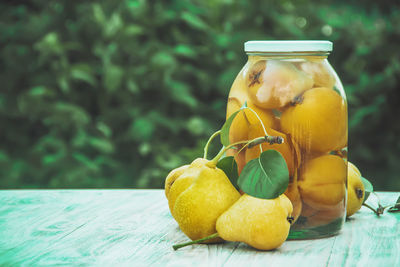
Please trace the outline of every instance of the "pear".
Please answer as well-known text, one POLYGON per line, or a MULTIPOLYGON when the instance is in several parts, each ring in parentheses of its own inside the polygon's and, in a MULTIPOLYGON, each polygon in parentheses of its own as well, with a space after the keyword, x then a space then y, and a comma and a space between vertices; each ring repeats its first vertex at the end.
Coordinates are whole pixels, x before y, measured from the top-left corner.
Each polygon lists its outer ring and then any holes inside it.
MULTIPOLYGON (((206 237, 216 232, 216 222, 219 216, 240 198, 240 194, 231 183, 229 179, 223 171, 215 166, 212 162, 205 159, 196 159, 189 167, 185 169, 181 175, 174 181, 169 191, 169 204, 171 212, 178 224, 180 228, 190 239, 194 240, 206 237)), ((218 242, 222 239, 216 238, 205 241, 208 243, 218 242)))
POLYGON ((192 184, 194 179, 195 173, 198 167, 208 163, 208 161, 204 159, 200 158, 195 160, 189 165, 184 165, 171 171, 166 178, 165 183, 165 193, 167 198, 170 211, 174 218, 173 208, 174 209, 175 202, 178 196, 192 184))
POLYGON ((322 87, 333 88, 336 82, 336 80, 332 71, 332 69, 327 62, 328 61, 315 62, 309 61, 305 61, 307 62, 301 62, 299 66, 301 70, 311 75, 312 78, 314 83, 313 87, 322 87))
POLYGON ((299 175, 298 184, 301 197, 304 203, 316 210, 327 210, 332 208, 345 199, 346 189, 346 164, 341 157, 334 155, 327 154, 325 155, 319 156, 306 161, 303 165, 299 175))
POLYGON ((288 134, 290 133, 295 141, 306 154, 311 151, 317 154, 326 153, 333 150, 340 150, 347 146, 348 131, 347 126, 347 105, 346 101, 339 93, 332 89, 324 87, 318 87, 306 91, 301 95, 292 100, 292 105, 288 106, 281 114, 280 123, 282 132, 288 134))
POLYGON ((361 179, 361 174, 357 167, 353 164, 350 162, 348 162, 348 176, 347 185, 348 189, 347 194, 347 211, 346 216, 348 217, 352 215, 360 209, 364 200, 365 194, 365 189, 361 179))
POLYGON ((177 178, 181 176, 185 170, 190 166, 188 165, 184 165, 171 171, 166 178, 165 183, 165 194, 168 200, 169 196, 170 188, 177 178))
POLYGON ((280 246, 287 238, 289 233, 290 225, 293 220, 291 216, 293 209, 291 202, 284 194, 274 199, 262 199, 243 194, 240 199, 219 217, 217 221, 216 227, 218 234, 222 239, 230 241, 238 241, 243 242, 255 248, 262 250, 271 250, 280 246))
POLYGON ((304 92, 304 91, 312 88, 313 83, 312 76, 296 68, 292 63, 279 60, 260 60, 252 65, 249 69, 246 78, 246 83, 248 87, 248 95, 250 100, 256 105, 261 108, 268 109, 279 109, 290 103, 292 99, 304 92))

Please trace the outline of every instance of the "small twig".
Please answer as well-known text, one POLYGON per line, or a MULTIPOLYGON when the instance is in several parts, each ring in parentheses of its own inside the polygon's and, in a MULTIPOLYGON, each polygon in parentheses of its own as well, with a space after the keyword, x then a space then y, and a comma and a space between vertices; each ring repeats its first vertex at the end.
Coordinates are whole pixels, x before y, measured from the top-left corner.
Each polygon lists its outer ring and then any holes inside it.
POLYGON ((374 212, 377 216, 381 216, 379 215, 383 214, 384 209, 380 204, 378 208, 379 209, 374 209, 374 208, 365 203, 362 204, 362 205, 368 208, 374 212))
POLYGON ((259 145, 263 143, 268 142, 270 145, 275 144, 282 144, 284 141, 283 137, 279 136, 265 136, 253 140, 253 141, 248 144, 248 147, 249 149, 257 145, 259 145))
POLYGON ((201 243, 201 242, 216 238, 220 237, 219 236, 218 233, 216 233, 209 236, 196 240, 180 244, 174 245, 173 244, 173 249, 176 250, 189 245, 201 243))
POLYGON ((219 130, 217 131, 211 135, 211 136, 208 140, 204 148, 204 153, 203 158, 206 159, 207 159, 207 155, 209 147, 209 146, 211 142, 215 137, 221 133, 221 130, 219 130))

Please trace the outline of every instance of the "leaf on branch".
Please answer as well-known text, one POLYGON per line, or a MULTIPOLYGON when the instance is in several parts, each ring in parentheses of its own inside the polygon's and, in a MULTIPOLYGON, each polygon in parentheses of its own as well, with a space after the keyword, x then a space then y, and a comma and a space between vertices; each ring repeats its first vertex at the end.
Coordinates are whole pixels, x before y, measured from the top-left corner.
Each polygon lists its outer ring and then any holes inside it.
POLYGON ((224 171, 224 172, 227 176, 231 182, 234 187, 235 185, 235 187, 238 191, 239 189, 237 182, 239 174, 238 173, 238 169, 236 161, 235 161, 233 156, 227 156, 229 157, 225 157, 218 161, 217 165, 217 169, 218 168, 224 171))
POLYGON ((393 212, 391 213, 400 212, 400 197, 399 197, 394 205, 388 209, 388 212, 393 212))
POLYGON ((372 184, 366 179, 367 178, 361 177, 361 179, 365 189, 365 195, 363 203, 365 203, 368 198, 370 194, 371 193, 373 192, 373 188, 372 184))
POLYGON ((233 121, 236 116, 241 110, 239 108, 239 110, 233 113, 225 122, 221 129, 221 135, 220 133, 221 141, 221 142, 225 147, 229 145, 229 133, 231 125, 233 121))
POLYGON ((254 159, 247 163, 239 176, 238 183, 241 190, 254 197, 266 199, 273 199, 284 193, 288 186, 289 182, 289 171, 285 160, 279 152, 275 150, 268 150, 261 153, 259 158, 254 159))
POLYGON ((227 146, 230 144, 229 137, 230 128, 232 124, 233 121, 238 113, 243 109, 247 107, 247 102, 245 102, 243 106, 238 110, 229 116, 229 117, 225 122, 221 129, 221 133, 220 136, 222 145, 227 146))

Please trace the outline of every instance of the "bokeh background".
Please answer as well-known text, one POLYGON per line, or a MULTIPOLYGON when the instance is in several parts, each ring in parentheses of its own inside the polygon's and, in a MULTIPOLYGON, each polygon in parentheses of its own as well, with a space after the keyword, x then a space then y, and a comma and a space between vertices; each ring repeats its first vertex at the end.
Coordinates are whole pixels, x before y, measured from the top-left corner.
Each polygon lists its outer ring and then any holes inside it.
MULTIPOLYGON (((334 42, 334 50, 329 59, 341 78, 348 96, 349 110, 349 160, 355 163, 378 190, 400 190, 400 8, 395 1, 364 0, 360 1, 309 1, 242 1, 188 0, 162 1, 128 0, 123 1, 9 1, 0 5, 0 188, 162 188, 166 174, 173 168, 185 164, 202 155, 203 147, 209 135, 221 127, 224 121, 227 95, 234 78, 246 61, 243 44, 247 40, 329 39, 334 42)), ((218 150, 219 144, 214 144, 213 153, 218 150)))

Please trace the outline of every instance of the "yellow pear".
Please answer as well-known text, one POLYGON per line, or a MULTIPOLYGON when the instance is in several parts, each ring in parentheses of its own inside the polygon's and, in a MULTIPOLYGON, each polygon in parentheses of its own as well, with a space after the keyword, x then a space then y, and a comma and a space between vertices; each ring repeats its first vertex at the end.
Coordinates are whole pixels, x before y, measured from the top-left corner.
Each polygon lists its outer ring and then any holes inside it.
POLYGON ((235 98, 239 100, 239 106, 242 106, 248 99, 247 91, 247 87, 245 81, 248 70, 250 64, 246 63, 235 79, 231 87, 229 94, 229 98, 235 98))
POLYGON ((346 182, 346 165, 343 159, 338 156, 326 154, 328 155, 319 156, 305 162, 302 167, 298 182, 301 198, 305 203, 314 209, 321 210, 329 209, 335 206, 345 198, 346 190, 345 184, 346 182))
POLYGON ((216 226, 218 234, 222 239, 230 241, 238 241, 243 242, 255 248, 262 250, 271 250, 277 248, 287 239, 289 232, 290 224, 293 219, 291 215, 293 208, 289 199, 283 194, 275 199, 262 199, 245 194, 234 204, 218 218, 216 226))
POLYGON ((190 165, 185 165, 171 171, 168 175, 165 181, 165 194, 168 200, 169 196, 169 192, 172 185, 178 177, 182 175, 182 174, 189 166, 190 165))
POLYGON ((306 153, 310 152, 323 153, 341 149, 347 145, 348 130, 347 129, 347 105, 345 99, 332 89, 324 87, 309 89, 302 95, 297 98, 297 102, 290 106, 282 113, 280 122, 281 124, 281 131, 287 134, 291 134, 296 142, 306 153))
POLYGON ((334 75, 334 73, 332 69, 327 61, 315 62, 307 61, 300 64, 300 69, 309 74, 312 76, 314 83, 313 87, 322 87, 333 88, 336 82, 334 75))
POLYGON ((347 214, 346 212, 347 217, 351 216, 352 215, 358 211, 361 207, 364 200, 365 194, 365 189, 361 179, 361 174, 357 167, 353 164, 350 162, 348 162, 348 176, 347 185, 348 189, 347 194, 347 214))
MULTIPOLYGON (((176 178, 169 191, 168 200, 171 213, 179 225, 180 229, 192 240, 200 239, 215 233, 216 231, 215 225, 218 217, 234 203, 239 199, 240 194, 231 183, 229 179, 224 172, 216 167, 212 162, 205 159, 196 159, 191 165, 184 170, 180 176, 176 178)), ((220 239, 216 238, 206 241, 208 243, 221 241, 220 239)))
POLYGON ((278 109, 283 107, 290 103, 296 96, 307 90, 312 88, 313 82, 311 75, 297 69, 294 65, 289 62, 277 60, 261 60, 250 66, 246 78, 246 84, 248 87, 248 94, 249 98, 253 103, 261 108, 268 109, 278 109))

